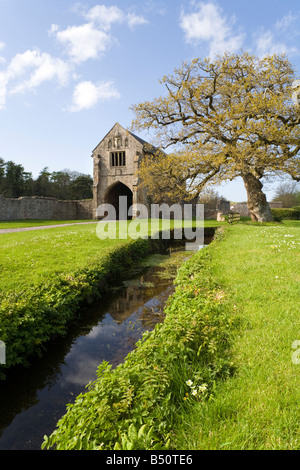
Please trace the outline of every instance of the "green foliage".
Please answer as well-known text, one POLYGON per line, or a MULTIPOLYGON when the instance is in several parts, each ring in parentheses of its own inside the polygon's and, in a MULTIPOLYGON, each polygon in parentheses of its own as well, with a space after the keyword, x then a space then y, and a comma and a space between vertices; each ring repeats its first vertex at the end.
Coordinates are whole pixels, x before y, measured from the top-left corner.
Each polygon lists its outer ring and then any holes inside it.
POLYGON ((59 450, 121 450, 166 449, 170 448, 170 440, 180 412, 188 409, 199 397, 192 396, 188 383, 190 379, 199 385, 205 383, 206 398, 212 395, 216 381, 225 378, 232 373, 229 348, 232 330, 234 323, 225 294, 213 281, 209 268, 210 262, 209 248, 198 252, 180 268, 176 281, 176 291, 169 299, 165 309, 166 317, 164 323, 157 324, 153 331, 145 333, 132 352, 114 369, 105 361, 99 367, 97 380, 89 385, 87 392, 78 396, 74 404, 68 405, 67 412, 59 421, 56 429, 51 435, 44 438, 43 448, 55 448, 59 450))
POLYGON ((19 291, 0 291, 0 339, 6 344, 6 365, 0 365, 0 378, 4 378, 7 369, 17 364, 27 365, 29 356, 36 354, 41 354, 47 342, 57 336, 64 335, 71 320, 75 318, 81 304, 90 302, 105 292, 111 279, 121 274, 126 269, 145 256, 151 248, 147 240, 140 239, 135 241, 129 241, 120 246, 109 250, 105 256, 101 251, 94 260, 73 272, 65 273, 54 273, 44 278, 43 282, 29 286, 19 291))
POLYGON ((290 220, 300 220, 300 209, 294 208, 289 208, 287 209, 283 208, 279 208, 277 209, 271 209, 272 214, 275 221, 290 220))
POLYGON ((91 199, 93 195, 92 189, 93 181, 91 176, 68 170, 60 171, 51 173, 47 167, 42 170, 37 178, 33 179, 32 174, 25 171, 22 165, 18 165, 11 161, 6 162, 0 157, 0 194, 8 198, 17 198, 21 196, 33 196, 54 197, 60 199, 91 199))

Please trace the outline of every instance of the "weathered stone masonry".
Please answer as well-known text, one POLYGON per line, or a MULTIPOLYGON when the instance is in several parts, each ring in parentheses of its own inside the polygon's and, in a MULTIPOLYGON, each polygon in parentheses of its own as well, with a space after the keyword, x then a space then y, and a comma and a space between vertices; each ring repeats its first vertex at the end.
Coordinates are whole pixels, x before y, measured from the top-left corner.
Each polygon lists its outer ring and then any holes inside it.
POLYGON ((21 197, 16 199, 12 198, 5 198, 0 195, 0 220, 24 220, 28 219, 51 220, 77 220, 92 219, 92 200, 59 200, 54 198, 40 197, 21 197))
POLYGON ((128 197, 129 205, 133 205, 133 217, 135 217, 137 209, 137 204, 142 204, 149 208, 149 201, 146 192, 142 189, 138 187, 140 183, 137 172, 141 161, 147 154, 154 151, 154 147, 124 128, 117 122, 108 133, 94 149, 92 155, 93 160, 94 200, 93 210, 94 218, 98 218, 97 208, 104 203, 111 204, 118 210, 118 204, 119 196, 123 195, 128 197))

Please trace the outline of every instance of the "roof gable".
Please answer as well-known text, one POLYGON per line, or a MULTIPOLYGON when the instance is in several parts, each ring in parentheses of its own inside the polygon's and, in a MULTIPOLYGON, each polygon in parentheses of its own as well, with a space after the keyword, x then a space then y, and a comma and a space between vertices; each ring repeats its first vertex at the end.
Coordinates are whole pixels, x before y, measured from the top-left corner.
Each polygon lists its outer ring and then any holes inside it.
POLYGON ((126 129, 117 122, 110 130, 102 139, 93 150, 94 153, 95 151, 109 135, 113 133, 118 131, 122 131, 129 134, 132 137, 143 146, 146 145, 151 145, 144 140, 134 134, 128 130, 126 129))

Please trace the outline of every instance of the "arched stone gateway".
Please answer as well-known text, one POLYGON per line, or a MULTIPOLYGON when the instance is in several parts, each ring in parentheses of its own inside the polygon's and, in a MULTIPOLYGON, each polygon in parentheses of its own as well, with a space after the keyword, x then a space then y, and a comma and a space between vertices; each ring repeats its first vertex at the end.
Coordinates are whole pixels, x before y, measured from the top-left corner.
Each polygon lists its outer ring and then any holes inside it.
POLYGON ((105 196, 105 203, 113 205, 116 211, 116 220, 129 220, 133 217, 128 216, 129 210, 133 203, 133 194, 130 188, 121 182, 118 182, 111 185, 108 189, 105 196), (125 203, 123 207, 120 207, 120 196, 126 197, 125 203))
POLYGON ((144 157, 148 154, 153 154, 156 149, 146 142, 129 131, 123 128, 120 124, 116 123, 113 127, 97 146, 93 151, 92 156, 94 164, 93 179, 93 218, 98 219, 97 208, 103 204, 108 203, 112 203, 119 211, 118 197, 124 195, 128 196, 133 207, 133 219, 137 211, 137 204, 144 204, 149 211, 149 199, 145 190, 139 188, 140 181, 138 175, 139 166, 144 157))

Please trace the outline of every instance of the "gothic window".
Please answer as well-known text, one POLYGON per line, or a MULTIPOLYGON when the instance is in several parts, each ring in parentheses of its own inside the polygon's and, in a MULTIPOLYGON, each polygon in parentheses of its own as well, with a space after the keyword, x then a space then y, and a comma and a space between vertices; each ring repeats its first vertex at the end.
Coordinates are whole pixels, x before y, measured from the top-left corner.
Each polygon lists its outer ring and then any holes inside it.
POLYGON ((126 155, 124 151, 120 152, 111 152, 110 157, 110 161, 111 167, 115 167, 126 166, 126 155))

